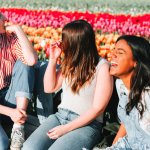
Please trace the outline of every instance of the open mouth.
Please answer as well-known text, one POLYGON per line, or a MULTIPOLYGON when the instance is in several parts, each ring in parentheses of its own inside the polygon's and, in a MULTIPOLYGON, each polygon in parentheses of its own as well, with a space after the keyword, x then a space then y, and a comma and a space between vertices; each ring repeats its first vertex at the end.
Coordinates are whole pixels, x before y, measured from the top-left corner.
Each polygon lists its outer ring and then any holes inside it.
POLYGON ((118 65, 119 64, 113 61, 111 61, 111 67, 117 67, 118 65))

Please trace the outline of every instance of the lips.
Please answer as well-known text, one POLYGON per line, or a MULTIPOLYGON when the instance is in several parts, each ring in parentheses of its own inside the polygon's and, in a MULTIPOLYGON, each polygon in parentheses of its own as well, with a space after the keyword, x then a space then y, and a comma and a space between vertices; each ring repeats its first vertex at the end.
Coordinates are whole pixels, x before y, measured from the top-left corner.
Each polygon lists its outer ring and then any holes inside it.
POLYGON ((113 67, 117 67, 118 65, 119 64, 114 61, 111 61, 111 66, 113 67))
POLYGON ((110 64, 111 64, 110 69, 110 74, 114 76, 117 76, 119 69, 118 71, 119 67, 118 69, 118 63, 114 61, 111 61, 110 64))

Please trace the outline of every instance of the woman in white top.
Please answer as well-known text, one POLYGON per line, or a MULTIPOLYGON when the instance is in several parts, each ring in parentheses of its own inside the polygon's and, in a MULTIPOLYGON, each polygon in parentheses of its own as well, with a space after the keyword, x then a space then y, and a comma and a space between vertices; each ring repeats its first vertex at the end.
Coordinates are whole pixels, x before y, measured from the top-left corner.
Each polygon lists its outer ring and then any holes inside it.
POLYGON ((62 95, 62 99, 61 103, 58 107, 58 112, 55 114, 50 116, 29 138, 25 143, 23 149, 26 150, 47 150, 45 149, 54 150, 81 150, 84 148, 91 150, 101 139, 102 135, 102 131, 103 113, 108 103, 112 93, 113 85, 113 79, 109 72, 109 63, 105 60, 99 57, 96 46, 95 41, 95 35, 93 30, 90 24, 83 20, 79 20, 66 24, 62 31, 62 43, 53 45, 50 50, 50 54, 49 63, 46 70, 44 78, 44 84, 45 92, 49 93, 57 90, 62 87, 63 92, 62 95), (56 63, 61 53, 62 49, 64 53, 64 58, 61 65, 61 69, 56 73, 56 63))
POLYGON ((121 121, 121 125, 113 144, 114 145, 106 150, 150 150, 150 44, 145 38, 129 35, 125 35, 118 38, 113 54, 110 71, 110 74, 115 76, 119 78, 116 82, 116 86, 119 98, 118 111, 118 115, 121 121))

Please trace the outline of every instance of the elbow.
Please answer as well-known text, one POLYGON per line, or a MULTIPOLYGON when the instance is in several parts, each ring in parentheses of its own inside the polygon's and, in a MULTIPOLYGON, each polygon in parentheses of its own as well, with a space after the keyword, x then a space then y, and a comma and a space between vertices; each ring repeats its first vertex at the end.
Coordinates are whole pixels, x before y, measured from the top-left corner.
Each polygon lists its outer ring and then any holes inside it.
POLYGON ((104 114, 105 109, 104 108, 100 108, 94 107, 94 109, 96 116, 98 116, 102 114, 103 112, 104 114))
POLYGON ((44 92, 48 94, 53 93, 55 91, 51 90, 44 89, 44 92))
POLYGON ((38 62, 36 61, 29 61, 31 62, 27 64, 30 66, 33 66, 38 62))
POLYGON ((44 86, 44 92, 47 93, 53 93, 54 92, 53 89, 52 89, 49 87, 44 86))
POLYGON ((38 60, 38 58, 30 58, 32 59, 28 59, 27 64, 30 66, 35 66, 33 65, 37 64, 38 60))
POLYGON ((99 115, 104 113, 105 109, 100 109, 98 110, 97 111, 98 116, 99 115))
POLYGON ((104 113, 105 111, 105 109, 102 109, 98 112, 100 113, 104 113))
POLYGON ((51 93, 51 90, 49 90, 46 88, 44 88, 44 92, 47 93, 51 93))

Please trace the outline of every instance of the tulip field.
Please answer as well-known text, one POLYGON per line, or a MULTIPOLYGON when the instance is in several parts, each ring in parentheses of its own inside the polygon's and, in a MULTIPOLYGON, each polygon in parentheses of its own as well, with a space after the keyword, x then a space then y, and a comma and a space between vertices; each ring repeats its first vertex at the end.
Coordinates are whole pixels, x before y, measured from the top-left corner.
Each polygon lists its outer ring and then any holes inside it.
MULTIPOLYGON (((102 12, 97 12, 97 5, 96 9, 93 4, 91 0, 89 0, 89 10, 83 11, 79 10, 71 11, 66 8, 66 12, 64 5, 60 5, 59 0, 53 1, 48 0, 44 2, 39 0, 35 1, 31 0, 31 2, 29 1, 6 0, 8 1, 1 0, 2 6, 4 6, 0 8, 0 11, 4 13, 8 19, 8 24, 17 24, 21 25, 23 29, 34 46, 34 49, 38 52, 39 56, 39 60, 43 60, 47 59, 49 55, 48 48, 51 43, 60 40, 62 27, 67 23, 74 20, 80 19, 84 19, 88 21, 93 27, 95 31, 96 35, 96 42, 99 55, 106 58, 110 61, 110 52, 113 48, 115 42, 119 35, 128 34, 138 35, 150 39, 150 15, 149 10, 149 6, 146 0, 145 1, 146 5, 142 10, 142 4, 136 5, 138 6, 137 13, 135 10, 136 7, 134 8, 131 7, 130 9, 126 10, 124 14, 116 14, 117 12, 114 11, 115 14, 108 12, 105 12, 106 8, 101 10, 102 12), (27 7, 30 6, 29 9, 25 8, 19 8, 19 6, 23 5, 27 7), (45 9, 39 7, 40 2, 44 4, 40 6, 45 6, 45 9), (56 11, 56 3, 59 6, 57 7, 62 9, 56 11), (52 1, 53 3, 52 9, 48 8, 52 5, 52 1), (95 8, 93 11, 88 11, 92 8, 95 8), (142 14, 138 14, 138 8, 141 13, 142 14), (129 12, 134 12, 134 15, 129 12), (37 9, 36 7, 37 4, 37 9)), ((88 4, 85 0, 86 5, 85 5, 88 10, 88 4)), ((76 9, 81 8, 75 5, 74 8, 77 7, 76 9)), ((67 0, 63 1, 67 4, 67 0)), ((107 8, 107 10, 112 10, 110 9, 107 8)), ((94 1, 97 2, 99 1, 94 1)), ((71 2, 70 5, 71 7, 71 2)))
MULTIPOLYGON (((114 46, 116 39, 121 35, 127 34, 132 35, 142 36, 150 41, 150 0, 87 0, 0 0, 0 11, 6 16, 8 20, 5 25, 19 24, 27 35, 29 40, 33 45, 38 54, 39 60, 43 61, 48 59, 49 55, 49 48, 52 43, 61 39, 61 35, 63 26, 69 22, 74 20, 83 19, 88 21, 92 26, 95 32, 96 44, 99 55, 105 58, 109 61, 112 59, 110 53, 114 46)), ((99 147, 106 147, 111 144, 106 139, 110 139, 110 136, 114 135, 117 131, 118 127, 117 121, 113 119, 111 121, 111 113, 106 113, 109 124, 103 128, 107 130, 105 137, 99 145, 99 147)), ((113 110, 115 109, 111 108, 113 112, 113 110)), ((114 116, 114 111, 112 114, 114 116)))

